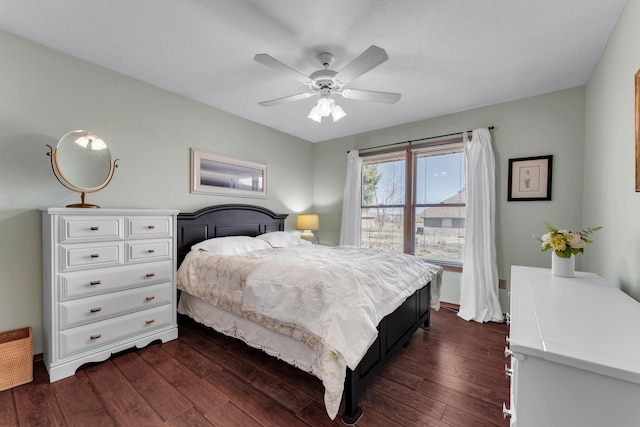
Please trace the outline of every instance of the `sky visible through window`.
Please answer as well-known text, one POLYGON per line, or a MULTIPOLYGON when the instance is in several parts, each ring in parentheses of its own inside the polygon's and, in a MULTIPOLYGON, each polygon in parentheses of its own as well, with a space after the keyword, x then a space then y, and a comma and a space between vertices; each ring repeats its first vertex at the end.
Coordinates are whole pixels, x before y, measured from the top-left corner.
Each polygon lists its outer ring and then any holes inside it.
POLYGON ((419 157, 417 163, 416 204, 437 204, 459 193, 464 187, 464 153, 460 152, 458 153, 451 153, 433 156, 425 156, 419 157))
MULTIPOLYGON (((460 190, 464 188, 464 153, 460 152, 431 156, 422 156, 417 159, 416 204, 438 204, 447 199, 458 194, 460 190)), ((404 160, 386 161, 377 164, 378 170, 382 177, 377 188, 378 201, 386 200, 384 195, 388 195, 388 183, 392 183, 396 189, 403 189, 406 169, 404 160)), ((387 199, 387 204, 404 204, 404 191, 396 191, 393 202, 387 199)))

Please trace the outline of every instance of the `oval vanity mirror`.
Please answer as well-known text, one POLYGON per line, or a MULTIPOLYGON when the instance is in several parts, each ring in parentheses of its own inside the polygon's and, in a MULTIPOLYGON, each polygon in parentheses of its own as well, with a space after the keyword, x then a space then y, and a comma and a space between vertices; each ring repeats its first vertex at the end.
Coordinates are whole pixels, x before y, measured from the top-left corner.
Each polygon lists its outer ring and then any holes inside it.
POLYGON ((46 155, 50 156, 53 173, 60 183, 70 190, 81 193, 81 203, 68 205, 66 207, 96 208, 100 206, 85 203, 86 194, 97 191, 105 187, 112 180, 117 160, 113 160, 108 146, 104 140, 91 132, 84 130, 75 130, 68 133, 62 137, 55 148, 48 145, 50 152, 46 155))

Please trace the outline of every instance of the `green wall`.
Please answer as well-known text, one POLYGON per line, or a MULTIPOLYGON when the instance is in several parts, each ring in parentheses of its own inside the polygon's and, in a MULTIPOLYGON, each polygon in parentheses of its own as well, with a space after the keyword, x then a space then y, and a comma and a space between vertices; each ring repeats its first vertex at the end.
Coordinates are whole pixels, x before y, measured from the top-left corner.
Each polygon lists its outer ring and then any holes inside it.
POLYGON ((635 168, 634 77, 640 68, 640 51, 638 47, 640 40, 640 0, 629 0, 610 40, 587 86, 585 148, 585 163, 583 179, 585 188, 584 201, 584 225, 601 225, 605 228, 594 236, 595 243, 588 247, 584 258, 590 270, 596 272, 611 283, 619 287, 639 301, 640 299, 640 193, 635 192, 635 168))
MULTIPOLYGON (((57 182, 52 173, 46 145, 54 145, 69 130, 84 129, 92 131, 107 141, 113 156, 120 159, 112 183, 99 193, 88 194, 87 201, 105 207, 134 208, 169 208, 190 212, 212 204, 229 203, 248 203, 261 205, 283 214, 310 210, 312 205, 313 175, 307 166, 313 162, 313 144, 184 98, 5 33, 0 32, 0 51, 2 55, 0 70, 0 216, 0 331, 31 325, 34 331, 34 353, 42 353, 42 271, 40 207, 60 206, 80 202, 79 194, 70 192, 57 182), (268 199, 252 199, 190 194, 190 147, 268 164, 268 199)), ((291 215, 285 224, 288 229, 295 229, 295 215, 291 215)))
MULTIPOLYGON (((495 125, 493 140, 497 171, 497 248, 499 277, 508 280, 511 265, 550 266, 550 255, 541 253, 532 235, 544 233, 544 220, 572 230, 596 224, 605 226, 577 262, 577 268, 596 273, 640 299, 640 226, 636 220, 640 197, 634 190, 634 151, 633 76, 640 67, 639 37, 640 0, 630 0, 588 85, 316 144, 295 138, 1 32, 0 103, 0 331, 30 325, 34 328, 34 353, 42 352, 41 332, 42 274, 40 207, 61 206, 79 201, 79 196, 63 188, 52 176, 46 146, 53 145, 69 130, 84 128, 94 132, 109 142, 112 154, 120 159, 113 182, 103 191, 88 196, 88 201, 106 207, 179 209, 186 212, 216 203, 254 203, 282 212, 314 211, 320 214, 321 229, 316 233, 323 244, 338 243, 347 150, 495 125), (189 193, 189 149, 193 147, 268 164, 268 199, 242 199, 189 193), (552 201, 507 202, 507 167, 509 158, 554 154, 552 201)), ((457 303, 459 274, 446 273, 443 294, 445 300, 457 303)), ((501 304, 508 311, 507 292, 501 291, 501 304)), ((294 230, 295 214, 287 220, 287 229, 294 230)))
MULTIPOLYGON (((523 265, 550 267, 551 257, 548 253, 541 254, 539 244, 532 236, 546 233, 544 220, 563 228, 580 229, 582 223, 583 163, 585 86, 472 110, 322 143, 315 146, 314 204, 321 217, 321 230, 317 233, 320 239, 335 244, 339 238, 342 195, 346 170, 346 157, 348 149, 357 149, 445 134, 482 127, 493 126, 493 147, 496 160, 497 204, 496 216, 498 269, 499 277, 509 281, 511 265, 523 265), (508 159, 514 158, 553 154, 552 201, 507 202, 508 159)), ((459 273, 446 272, 443 283, 443 301, 459 303, 459 273)), ((507 290, 500 292, 502 308, 508 310, 507 290)), ((576 268, 580 269, 582 260, 578 259, 576 268)))

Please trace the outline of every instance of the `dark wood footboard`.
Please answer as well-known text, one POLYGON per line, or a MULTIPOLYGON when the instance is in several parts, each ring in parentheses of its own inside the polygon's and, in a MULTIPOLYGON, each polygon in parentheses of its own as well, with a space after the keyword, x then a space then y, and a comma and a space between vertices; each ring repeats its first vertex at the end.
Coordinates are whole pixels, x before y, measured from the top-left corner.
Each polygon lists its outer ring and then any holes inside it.
POLYGON ((429 327, 430 317, 430 294, 431 282, 417 291, 392 313, 384 318, 378 327, 378 337, 369 349, 355 370, 348 369, 345 381, 344 396, 345 409, 342 418, 344 423, 350 425, 355 424, 362 414, 362 410, 358 403, 359 396, 367 383, 379 372, 389 359, 408 343, 415 331, 422 326, 429 327))

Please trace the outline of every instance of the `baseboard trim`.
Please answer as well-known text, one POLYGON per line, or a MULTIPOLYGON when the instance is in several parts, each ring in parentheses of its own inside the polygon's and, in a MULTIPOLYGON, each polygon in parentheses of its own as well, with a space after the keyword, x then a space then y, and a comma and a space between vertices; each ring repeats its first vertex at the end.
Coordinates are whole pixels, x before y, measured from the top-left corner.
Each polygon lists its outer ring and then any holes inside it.
POLYGON ((441 307, 447 309, 452 310, 457 312, 460 308, 460 305, 446 302, 440 302, 441 307))

